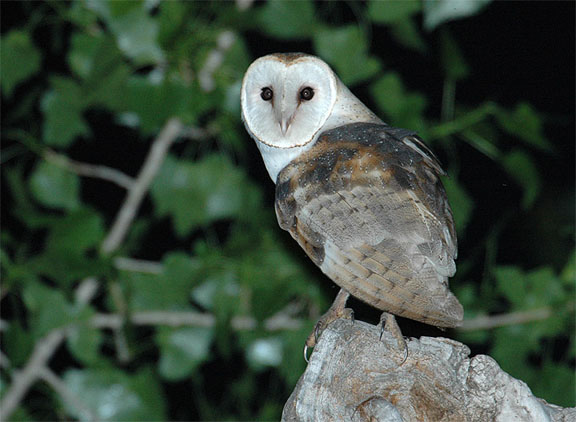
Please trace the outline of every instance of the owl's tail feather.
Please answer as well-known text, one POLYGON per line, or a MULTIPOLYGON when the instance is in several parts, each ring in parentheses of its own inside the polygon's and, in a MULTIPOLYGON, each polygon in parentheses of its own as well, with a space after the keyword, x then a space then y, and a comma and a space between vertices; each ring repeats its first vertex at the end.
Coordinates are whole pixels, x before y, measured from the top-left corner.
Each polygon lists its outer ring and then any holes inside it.
POLYGON ((425 266, 415 271, 407 260, 404 260, 405 265, 398 265, 401 260, 396 256, 392 259, 385 253, 369 246, 358 248, 341 249, 327 243, 325 247, 325 259, 320 268, 335 282, 354 296, 379 309, 393 314, 440 327, 455 327, 461 325, 463 317, 463 307, 448 288, 447 277, 439 276, 432 265, 425 266))

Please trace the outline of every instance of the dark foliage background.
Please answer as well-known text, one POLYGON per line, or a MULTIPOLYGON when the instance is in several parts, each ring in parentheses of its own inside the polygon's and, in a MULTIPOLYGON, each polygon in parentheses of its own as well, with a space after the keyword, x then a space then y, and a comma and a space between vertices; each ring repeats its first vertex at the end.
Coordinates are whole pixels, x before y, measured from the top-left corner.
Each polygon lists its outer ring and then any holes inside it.
MULTIPOLYGON (((468 344, 473 353, 489 353, 509 374, 526 382, 537 396, 562 406, 574 406, 574 278, 574 2, 428 2, 410 1, 326 2, 296 1, 238 2, 79 1, 2 2, 0 86, 2 93, 1 377, 2 410, 13 420, 275 420, 305 366, 301 351, 307 333, 338 291, 276 225, 272 204, 274 187, 252 142, 240 123, 239 92, 242 75, 252 60, 270 52, 304 51, 323 57, 362 100, 392 125, 417 130, 444 162, 450 176, 445 181, 459 232, 458 272, 451 285, 466 309, 466 326, 446 333, 408 320, 399 321, 405 335, 449 336, 468 344), (140 170, 144 163, 160 165, 149 186, 140 170), (124 206, 135 212, 135 218, 118 224, 118 213, 124 206), (165 145, 169 153, 149 157, 151 146, 165 145), (143 198, 126 206, 126 198, 142 188, 143 198)), ((377 323, 378 312, 351 300, 357 318, 377 323)))

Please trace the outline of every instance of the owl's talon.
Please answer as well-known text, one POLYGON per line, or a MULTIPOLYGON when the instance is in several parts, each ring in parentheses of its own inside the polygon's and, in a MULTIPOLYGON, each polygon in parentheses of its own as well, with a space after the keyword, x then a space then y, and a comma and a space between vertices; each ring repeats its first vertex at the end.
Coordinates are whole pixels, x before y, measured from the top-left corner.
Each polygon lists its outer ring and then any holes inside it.
POLYGON ((405 352, 404 357, 402 361, 399 365, 400 366, 402 366, 406 361, 408 357, 408 348, 406 343, 404 341, 404 348, 405 352))
POLYGON ((314 347, 317 343, 322 333, 327 326, 334 321, 340 318, 350 319, 354 320, 354 314, 352 310, 344 307, 350 294, 343 289, 341 289, 335 299, 333 303, 326 313, 318 320, 312 332, 308 337, 305 344, 305 355, 307 354, 307 350, 314 347))
POLYGON ((389 332, 396 339, 397 343, 397 352, 401 347, 404 351, 404 357, 402 361, 399 366, 403 365, 406 361, 408 357, 408 347, 405 339, 395 319, 394 315, 390 314, 386 312, 383 312, 380 318, 380 336, 379 338, 382 342, 382 337, 385 330, 389 332))
POLYGON ((348 319, 350 319, 353 324, 355 321, 355 317, 354 310, 350 308, 345 308, 345 311, 348 311, 348 319))
POLYGON ((307 364, 308 362, 309 364, 309 360, 308 355, 307 353, 309 348, 307 347, 309 346, 305 344, 304 349, 304 358, 307 364))
POLYGON ((321 334, 324 329, 324 321, 321 320, 316 323, 314 330, 314 345, 316 344, 321 334))

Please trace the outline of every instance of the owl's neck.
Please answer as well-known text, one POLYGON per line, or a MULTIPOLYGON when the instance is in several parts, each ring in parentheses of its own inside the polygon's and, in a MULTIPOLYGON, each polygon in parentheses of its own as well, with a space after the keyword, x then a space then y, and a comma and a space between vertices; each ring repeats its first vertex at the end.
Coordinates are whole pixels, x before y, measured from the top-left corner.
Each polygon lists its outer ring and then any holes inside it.
POLYGON ((312 147, 315 143, 315 140, 305 145, 292 148, 279 148, 270 146, 258 141, 256 142, 261 154, 268 172, 275 184, 280 171, 285 167, 293 160, 301 154, 312 147))
POLYGON ((384 124, 384 122, 379 118, 354 95, 339 79, 337 83, 338 94, 332 112, 323 127, 321 132, 352 123, 375 123, 384 124))

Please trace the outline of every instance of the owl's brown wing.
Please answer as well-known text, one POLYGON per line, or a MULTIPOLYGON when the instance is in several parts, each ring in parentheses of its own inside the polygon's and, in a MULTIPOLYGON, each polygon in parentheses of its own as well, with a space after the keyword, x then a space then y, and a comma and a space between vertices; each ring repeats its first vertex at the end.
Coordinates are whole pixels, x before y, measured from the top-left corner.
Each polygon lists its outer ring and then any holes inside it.
POLYGON ((453 219, 439 175, 442 171, 436 159, 413 133, 375 124, 352 124, 323 133, 313 147, 288 165, 277 177, 276 210, 280 226, 290 232, 311 258, 334 282, 354 296, 379 309, 436 326, 449 327, 461 325, 463 308, 448 288, 448 278, 455 273, 456 243, 453 219))

